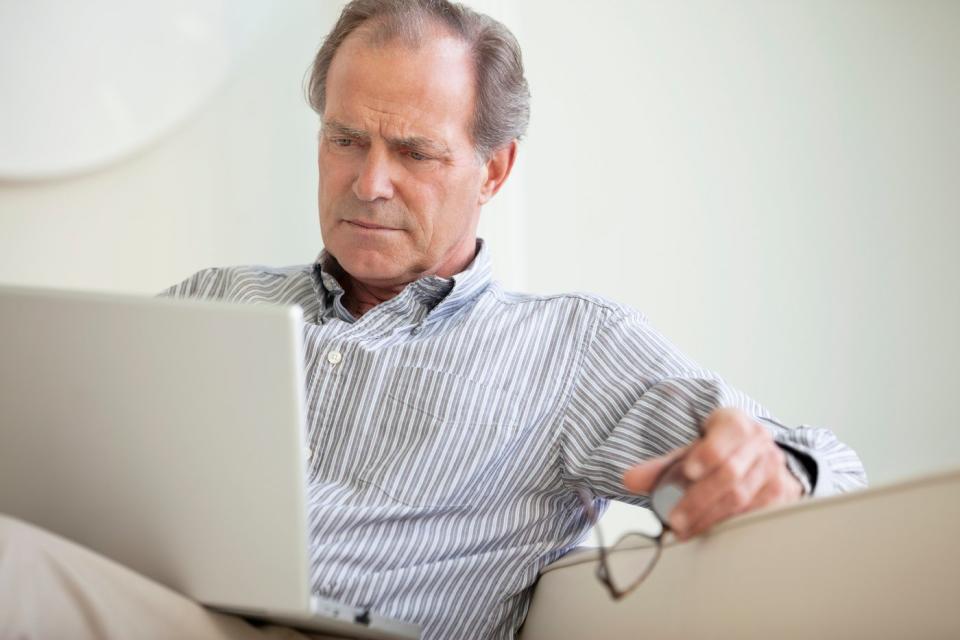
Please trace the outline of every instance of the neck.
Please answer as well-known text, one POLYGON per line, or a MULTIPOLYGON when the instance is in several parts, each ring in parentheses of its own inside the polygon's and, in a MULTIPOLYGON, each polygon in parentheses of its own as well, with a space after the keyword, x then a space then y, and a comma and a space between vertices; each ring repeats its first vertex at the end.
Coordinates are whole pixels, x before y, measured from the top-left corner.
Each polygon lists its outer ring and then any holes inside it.
POLYGON ((398 295, 405 288, 406 284, 385 288, 373 286, 355 279, 347 274, 343 298, 345 306, 354 316, 359 317, 379 304, 387 301, 398 295))
POLYGON ((425 271, 408 281, 397 284, 381 285, 365 282, 355 278, 340 267, 343 278, 344 291, 343 302, 347 310, 356 317, 360 317, 376 306, 393 298, 400 294, 406 286, 418 279, 426 276, 435 275, 447 278, 466 269, 476 256, 476 240, 474 239, 468 244, 464 243, 463 247, 454 251, 441 267, 425 271))

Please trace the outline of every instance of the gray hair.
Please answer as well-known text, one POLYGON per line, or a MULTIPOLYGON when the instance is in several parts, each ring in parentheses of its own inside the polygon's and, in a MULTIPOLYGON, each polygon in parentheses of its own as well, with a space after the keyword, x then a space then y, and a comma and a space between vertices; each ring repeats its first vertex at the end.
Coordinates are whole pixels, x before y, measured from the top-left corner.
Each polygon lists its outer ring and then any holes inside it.
POLYGON ((336 51, 349 34, 368 21, 373 29, 367 41, 373 46, 381 46, 398 39, 408 46, 419 47, 427 23, 440 25, 462 40, 470 49, 475 66, 476 100, 470 133, 477 153, 483 159, 489 158, 494 151, 523 136, 529 123, 530 95, 524 74, 520 47, 515 37, 503 24, 486 15, 478 13, 460 4, 443 0, 354 0, 345 6, 338 21, 323 42, 313 62, 307 87, 307 97, 312 109, 322 116, 325 108, 327 74, 336 51))

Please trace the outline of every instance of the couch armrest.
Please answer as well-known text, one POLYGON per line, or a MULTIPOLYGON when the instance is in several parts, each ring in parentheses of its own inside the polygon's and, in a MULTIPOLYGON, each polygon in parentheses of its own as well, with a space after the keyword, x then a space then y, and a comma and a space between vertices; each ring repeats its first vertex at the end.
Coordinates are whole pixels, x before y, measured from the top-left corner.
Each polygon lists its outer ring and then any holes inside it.
MULTIPOLYGON (((709 534, 682 544, 667 538, 662 557, 646 582, 621 602, 613 602, 594 576, 596 551, 580 549, 549 566, 541 574, 521 636, 522 640, 631 637, 664 638, 739 638, 960 637, 960 471, 952 471, 849 494, 804 501, 788 507, 758 511, 722 523, 709 534)), ((614 554, 611 562, 641 562, 650 549, 640 545, 614 554)))

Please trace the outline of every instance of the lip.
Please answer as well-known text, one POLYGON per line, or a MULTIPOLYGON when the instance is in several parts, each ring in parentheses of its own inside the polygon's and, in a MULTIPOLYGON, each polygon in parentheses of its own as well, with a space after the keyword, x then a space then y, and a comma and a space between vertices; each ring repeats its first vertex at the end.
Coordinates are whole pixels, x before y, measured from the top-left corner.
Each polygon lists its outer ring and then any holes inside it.
POLYGON ((373 230, 386 231, 397 230, 399 229, 384 226, 360 220, 346 220, 347 223, 360 228, 368 230, 373 230))

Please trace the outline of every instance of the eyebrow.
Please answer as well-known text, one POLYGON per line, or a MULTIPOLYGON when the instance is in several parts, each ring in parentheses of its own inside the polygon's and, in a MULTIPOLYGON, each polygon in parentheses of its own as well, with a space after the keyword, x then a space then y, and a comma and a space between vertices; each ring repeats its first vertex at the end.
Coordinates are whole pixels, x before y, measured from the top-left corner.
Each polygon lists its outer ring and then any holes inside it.
MULTIPOLYGON (((433 155, 444 156, 450 155, 450 150, 447 145, 424 136, 410 136, 399 138, 387 138, 387 143, 394 147, 403 147, 426 152, 433 155)), ((323 132, 331 131, 335 134, 363 141, 369 141, 370 135, 365 131, 357 129, 331 119, 323 121, 323 132)))

